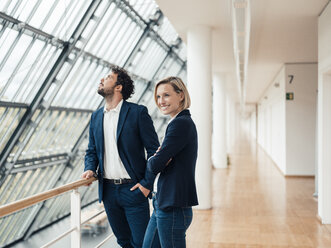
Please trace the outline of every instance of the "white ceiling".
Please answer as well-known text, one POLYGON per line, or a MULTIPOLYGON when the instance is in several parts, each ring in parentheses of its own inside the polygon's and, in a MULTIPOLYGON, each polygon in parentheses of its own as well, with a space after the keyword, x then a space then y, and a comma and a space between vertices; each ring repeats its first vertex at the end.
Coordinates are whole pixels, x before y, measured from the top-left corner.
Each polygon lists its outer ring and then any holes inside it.
MULTIPOLYGON (((251 0, 251 31, 246 92, 246 102, 251 103, 257 102, 263 93, 279 71, 284 63, 297 62, 317 62, 317 30, 318 16, 329 0, 251 0)), ((212 58, 213 72, 219 72, 225 74, 227 79, 227 87, 231 95, 238 97, 237 83, 235 80, 235 66, 233 53, 232 34, 231 11, 231 0, 156 0, 157 4, 173 25, 181 37, 186 43, 186 33, 189 28, 196 25, 207 25, 213 28, 212 49, 212 58)))

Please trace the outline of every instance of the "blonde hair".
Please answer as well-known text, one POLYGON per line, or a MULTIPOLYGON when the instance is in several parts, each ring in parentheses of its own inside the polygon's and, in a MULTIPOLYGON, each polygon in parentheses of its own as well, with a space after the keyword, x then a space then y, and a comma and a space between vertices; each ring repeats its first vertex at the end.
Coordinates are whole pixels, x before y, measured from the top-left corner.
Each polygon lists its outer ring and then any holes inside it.
POLYGON ((188 92, 187 88, 180 77, 173 77, 168 77, 164 79, 163 79, 156 84, 154 91, 154 99, 157 106, 158 106, 157 99, 157 88, 162 84, 170 84, 173 88, 176 93, 178 93, 182 92, 183 94, 183 99, 181 103, 181 110, 183 110, 189 108, 191 104, 190 96, 188 92))

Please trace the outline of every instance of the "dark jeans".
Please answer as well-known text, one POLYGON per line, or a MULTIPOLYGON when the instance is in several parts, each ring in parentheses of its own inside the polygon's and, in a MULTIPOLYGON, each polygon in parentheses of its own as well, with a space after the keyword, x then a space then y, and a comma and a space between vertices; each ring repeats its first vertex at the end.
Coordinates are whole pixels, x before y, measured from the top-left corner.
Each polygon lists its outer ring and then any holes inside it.
POLYGON ((153 200, 153 204, 154 210, 148 225, 144 239, 143 248, 185 248, 186 246, 186 231, 190 225, 192 221, 193 214, 192 207, 188 207, 182 208, 178 207, 169 209, 165 211, 158 208, 157 200, 154 196, 153 200))
POLYGON ((149 221, 150 217, 148 198, 145 197, 138 187, 134 192, 129 189, 135 185, 135 183, 116 185, 108 183, 104 183, 103 190, 103 201, 110 225, 117 239, 119 245, 124 248, 138 248, 142 247, 145 231, 149 221))

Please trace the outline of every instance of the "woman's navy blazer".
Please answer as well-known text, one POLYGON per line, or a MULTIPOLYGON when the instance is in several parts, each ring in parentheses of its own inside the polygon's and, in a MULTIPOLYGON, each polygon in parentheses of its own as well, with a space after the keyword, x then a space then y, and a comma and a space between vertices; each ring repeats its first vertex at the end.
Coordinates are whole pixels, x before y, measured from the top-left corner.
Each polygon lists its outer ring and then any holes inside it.
POLYGON ((147 161, 147 170, 155 175, 157 175, 160 171, 160 176, 158 180, 156 197, 158 202, 159 208, 164 209, 175 207, 190 207, 198 204, 195 181, 195 172, 197 156, 198 141, 196 128, 189 111, 187 109, 180 112, 168 125, 164 139, 160 150, 147 161), (167 165, 168 160, 172 158, 171 162, 167 165))
MULTIPOLYGON (((158 138, 154 128, 153 123, 146 107, 141 105, 123 101, 119 116, 117 128, 117 146, 119 154, 123 164, 131 179, 149 189, 153 189, 154 178, 147 176, 152 173, 146 173, 146 165, 145 148, 147 153, 147 158, 153 155, 159 146, 158 138)), ((89 133, 89 142, 85 157, 85 167, 84 171, 91 170, 97 173, 99 184, 99 201, 103 200, 103 183, 104 167, 103 163, 104 157, 104 135, 103 126, 104 108, 101 108, 94 112, 91 117, 89 133)))

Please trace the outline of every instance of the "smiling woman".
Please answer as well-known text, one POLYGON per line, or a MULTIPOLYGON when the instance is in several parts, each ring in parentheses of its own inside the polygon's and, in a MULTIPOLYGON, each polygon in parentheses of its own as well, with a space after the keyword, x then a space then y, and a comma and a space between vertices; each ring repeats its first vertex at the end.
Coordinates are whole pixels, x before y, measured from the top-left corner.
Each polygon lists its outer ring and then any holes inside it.
POLYGON ((183 95, 181 91, 177 93, 171 85, 167 84, 163 84, 158 87, 157 92, 157 104, 162 113, 170 116, 173 117, 180 111, 180 104, 183 98, 183 95))
POLYGON ((166 115, 170 115, 172 118, 175 116, 181 111, 190 107, 190 98, 189 94, 185 85, 181 79, 177 77, 169 77, 164 79, 157 83, 154 93, 154 97, 156 104, 162 113, 166 115))
POLYGON ((195 181, 195 171, 197 155, 197 144, 198 144, 196 127, 191 117, 188 109, 190 106, 190 97, 186 87, 182 80, 177 77, 168 77, 157 83, 154 92, 154 96, 156 104, 162 113, 166 115, 170 115, 172 118, 168 124, 164 140, 161 146, 153 156, 147 161, 147 170, 155 175, 160 174, 157 185, 157 192, 153 199, 153 204, 154 210, 148 225, 145 236, 143 247, 152 247, 151 245, 157 243, 164 248, 176 247, 181 248, 186 247, 186 231, 190 225, 193 217, 192 206, 198 205, 197 195, 195 181))

